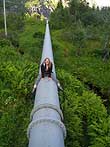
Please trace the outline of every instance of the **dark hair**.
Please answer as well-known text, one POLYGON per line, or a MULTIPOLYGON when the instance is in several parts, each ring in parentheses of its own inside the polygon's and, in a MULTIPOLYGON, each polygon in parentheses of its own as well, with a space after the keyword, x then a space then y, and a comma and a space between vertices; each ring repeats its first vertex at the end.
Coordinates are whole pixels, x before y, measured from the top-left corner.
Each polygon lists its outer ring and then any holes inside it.
POLYGON ((48 59, 49 63, 49 67, 51 67, 52 63, 49 58, 45 58, 43 62, 44 64, 47 59, 48 59))

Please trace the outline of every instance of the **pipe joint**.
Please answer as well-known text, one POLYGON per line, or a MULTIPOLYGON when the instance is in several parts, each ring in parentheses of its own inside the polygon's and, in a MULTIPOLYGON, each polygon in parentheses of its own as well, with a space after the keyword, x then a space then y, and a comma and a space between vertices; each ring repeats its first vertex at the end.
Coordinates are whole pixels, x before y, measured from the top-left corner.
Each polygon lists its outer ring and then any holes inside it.
POLYGON ((46 118, 38 119, 34 121, 32 121, 29 125, 28 129, 27 130, 27 137, 29 138, 30 137, 30 133, 33 127, 34 127, 39 124, 47 122, 50 123, 57 125, 61 128, 63 132, 64 138, 66 138, 66 129, 64 125, 61 121, 57 120, 47 117, 46 118))
POLYGON ((56 106, 52 104, 47 104, 49 103, 45 104, 42 104, 38 106, 35 106, 32 111, 30 117, 31 122, 33 118, 33 116, 34 114, 41 109, 46 108, 54 109, 54 110, 58 112, 62 120, 63 120, 63 114, 59 107, 56 106))

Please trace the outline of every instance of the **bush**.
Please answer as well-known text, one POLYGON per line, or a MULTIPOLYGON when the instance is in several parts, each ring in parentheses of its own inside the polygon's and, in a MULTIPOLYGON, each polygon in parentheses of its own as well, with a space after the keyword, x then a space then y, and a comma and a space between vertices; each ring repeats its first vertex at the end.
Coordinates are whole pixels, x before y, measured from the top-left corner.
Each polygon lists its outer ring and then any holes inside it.
POLYGON ((22 147, 27 146, 28 142, 26 134, 27 129, 29 122, 29 118, 30 112, 32 108, 32 104, 33 100, 31 98, 31 93, 34 82, 38 68, 37 64, 32 62, 31 59, 26 56, 22 56, 16 52, 16 50, 10 47, 5 47, 0 49, 1 64, 0 65, 0 107, 0 133, 0 146, 5 147, 13 147, 11 146, 22 147))
POLYGON ((70 74, 62 70, 58 70, 58 76, 61 82, 62 83, 63 83, 64 92, 62 93, 61 91, 60 96, 61 106, 62 108, 65 120, 64 122, 66 126, 67 130, 67 136, 66 143, 66 147, 75 147, 88 146, 93 147, 97 146, 97 142, 101 145, 99 146, 105 147, 110 146, 110 143, 109 138, 110 140, 109 131, 110 121, 108 121, 110 118, 110 117, 107 116, 107 112, 105 107, 103 104, 101 99, 93 93, 86 90, 80 81, 76 80, 76 78, 70 74))
POLYGON ((11 46, 11 44, 9 40, 7 39, 0 39, 0 47, 11 46))

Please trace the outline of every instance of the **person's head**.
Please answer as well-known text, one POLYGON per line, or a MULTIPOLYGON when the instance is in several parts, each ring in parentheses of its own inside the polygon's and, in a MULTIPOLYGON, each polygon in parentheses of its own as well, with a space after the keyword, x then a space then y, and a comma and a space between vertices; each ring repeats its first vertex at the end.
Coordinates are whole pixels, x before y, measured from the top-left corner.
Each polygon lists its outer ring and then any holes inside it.
POLYGON ((51 66, 51 62, 49 58, 45 58, 44 62, 45 64, 46 65, 51 66))

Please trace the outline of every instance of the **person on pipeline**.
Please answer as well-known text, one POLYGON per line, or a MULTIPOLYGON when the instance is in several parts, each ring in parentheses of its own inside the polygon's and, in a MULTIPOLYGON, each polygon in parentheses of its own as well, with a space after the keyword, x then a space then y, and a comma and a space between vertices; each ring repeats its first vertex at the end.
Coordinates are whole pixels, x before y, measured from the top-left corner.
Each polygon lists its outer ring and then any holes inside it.
POLYGON ((45 59, 41 65, 41 73, 38 77, 34 85, 32 92, 33 94, 36 90, 37 86, 41 79, 45 79, 43 78, 48 77, 49 81, 51 78, 57 85, 59 89, 59 90, 63 90, 63 89, 60 84, 59 82, 54 75, 52 71, 53 65, 49 58, 45 58, 45 59))

